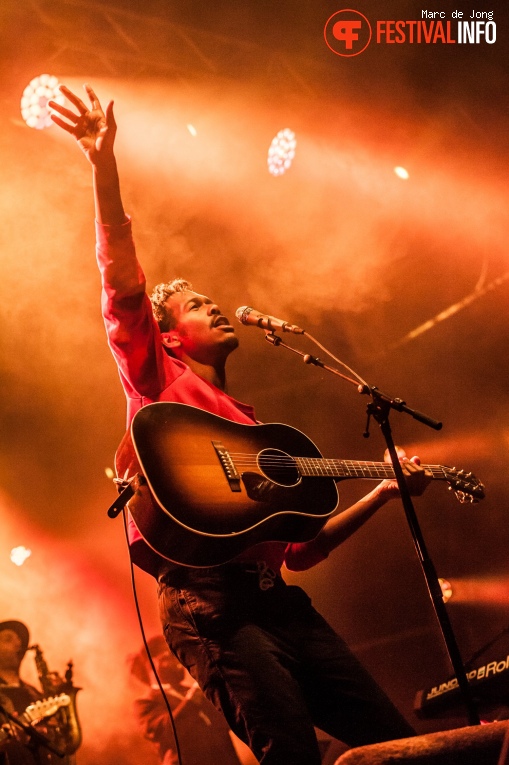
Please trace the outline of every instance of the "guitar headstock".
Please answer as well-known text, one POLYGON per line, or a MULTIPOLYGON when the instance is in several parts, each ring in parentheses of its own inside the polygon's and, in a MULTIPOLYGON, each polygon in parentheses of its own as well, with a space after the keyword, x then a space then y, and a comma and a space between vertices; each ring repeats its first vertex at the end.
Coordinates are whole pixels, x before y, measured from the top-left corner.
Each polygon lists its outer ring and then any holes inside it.
POLYGON ((71 698, 66 694, 62 693, 60 695, 39 700, 29 705, 23 714, 26 721, 33 725, 41 720, 54 714, 62 707, 70 705, 71 698))
POLYGON ((449 490, 454 491, 456 498, 462 503, 475 503, 485 497, 484 485, 470 472, 466 473, 466 471, 448 467, 444 469, 444 473, 449 484, 449 490))

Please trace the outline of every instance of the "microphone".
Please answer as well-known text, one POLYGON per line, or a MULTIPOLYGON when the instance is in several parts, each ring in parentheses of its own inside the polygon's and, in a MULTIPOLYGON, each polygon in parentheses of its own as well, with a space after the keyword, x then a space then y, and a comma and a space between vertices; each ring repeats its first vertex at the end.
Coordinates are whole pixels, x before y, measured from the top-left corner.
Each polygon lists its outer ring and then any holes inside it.
POLYGON ((236 318, 243 324, 256 326, 270 332, 278 330, 285 332, 291 332, 295 334, 305 334, 305 330, 299 327, 269 315, 263 314, 248 306, 241 306, 236 311, 236 318))

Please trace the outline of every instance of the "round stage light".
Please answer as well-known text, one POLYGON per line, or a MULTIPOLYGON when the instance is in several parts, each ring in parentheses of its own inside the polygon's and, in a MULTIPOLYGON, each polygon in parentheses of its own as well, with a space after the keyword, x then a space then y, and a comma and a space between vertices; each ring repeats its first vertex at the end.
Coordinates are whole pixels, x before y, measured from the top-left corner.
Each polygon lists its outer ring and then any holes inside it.
POLYGON ((295 155, 297 142, 294 132, 288 128, 279 131, 272 141, 268 153, 267 161, 269 173, 275 176, 281 175, 289 169, 295 155))
POLYGON ((47 106, 49 100, 53 100, 62 105, 65 103, 65 98, 58 89, 59 83, 57 77, 47 74, 43 74, 32 79, 23 92, 21 100, 21 111, 23 118, 28 126, 35 129, 42 129, 50 127, 53 123, 50 116, 50 111, 47 106))
POLYGON ((10 558, 11 562, 20 567, 31 555, 31 550, 21 545, 12 549, 10 553, 10 558))

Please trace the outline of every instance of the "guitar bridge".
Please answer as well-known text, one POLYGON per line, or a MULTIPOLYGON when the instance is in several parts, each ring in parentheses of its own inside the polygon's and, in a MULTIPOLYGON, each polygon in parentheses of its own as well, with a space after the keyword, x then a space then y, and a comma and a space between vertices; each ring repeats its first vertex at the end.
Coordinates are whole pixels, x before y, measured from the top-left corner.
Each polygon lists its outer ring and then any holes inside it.
POLYGON ((222 442, 213 440, 212 443, 224 472, 232 492, 240 492, 241 490, 240 476, 236 469, 228 451, 224 446, 222 442))

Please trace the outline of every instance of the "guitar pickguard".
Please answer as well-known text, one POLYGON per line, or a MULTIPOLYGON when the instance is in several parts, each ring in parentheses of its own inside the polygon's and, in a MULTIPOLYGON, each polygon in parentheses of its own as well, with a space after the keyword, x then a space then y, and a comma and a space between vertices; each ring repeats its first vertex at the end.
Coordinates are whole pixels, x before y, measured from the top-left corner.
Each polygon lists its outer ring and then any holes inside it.
POLYGON ((258 473, 250 472, 244 472, 242 475, 242 482, 245 486, 248 497, 255 502, 270 502, 275 500, 275 494, 279 487, 275 484, 258 473))

